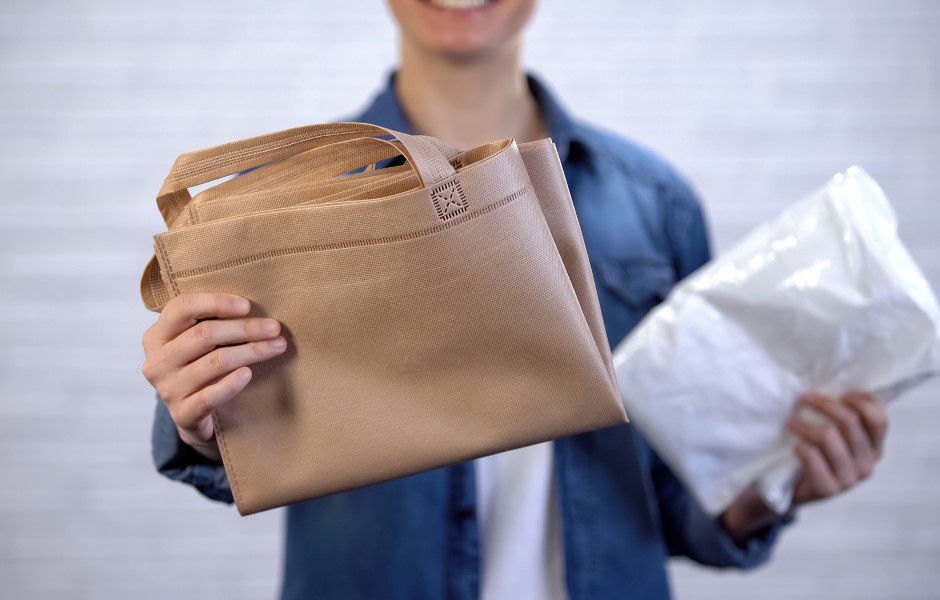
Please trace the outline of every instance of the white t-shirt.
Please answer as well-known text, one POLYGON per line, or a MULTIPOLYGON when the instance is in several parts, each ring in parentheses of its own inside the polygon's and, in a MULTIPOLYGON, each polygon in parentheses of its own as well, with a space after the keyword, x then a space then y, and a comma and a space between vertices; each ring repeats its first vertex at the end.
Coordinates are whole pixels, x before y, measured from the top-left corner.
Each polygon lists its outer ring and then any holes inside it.
POLYGON ((549 441, 481 458, 475 460, 477 497, 481 542, 481 600, 568 600, 564 581, 564 562, 558 492, 553 459, 553 442, 549 441))

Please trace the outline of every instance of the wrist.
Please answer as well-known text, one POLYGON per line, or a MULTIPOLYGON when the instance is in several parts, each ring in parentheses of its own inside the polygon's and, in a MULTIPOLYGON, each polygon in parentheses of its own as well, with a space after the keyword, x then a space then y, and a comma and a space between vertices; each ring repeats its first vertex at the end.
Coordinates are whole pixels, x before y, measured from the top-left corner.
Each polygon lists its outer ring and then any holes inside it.
POLYGON ((218 446, 215 436, 213 435, 210 441, 202 441, 193 437, 181 428, 177 427, 178 434, 181 440, 202 456, 215 462, 222 463, 221 453, 218 446))
POLYGON ((766 505, 756 490, 748 487, 721 516, 721 523, 727 533, 737 542, 743 541, 758 531, 780 520, 782 516, 766 505))

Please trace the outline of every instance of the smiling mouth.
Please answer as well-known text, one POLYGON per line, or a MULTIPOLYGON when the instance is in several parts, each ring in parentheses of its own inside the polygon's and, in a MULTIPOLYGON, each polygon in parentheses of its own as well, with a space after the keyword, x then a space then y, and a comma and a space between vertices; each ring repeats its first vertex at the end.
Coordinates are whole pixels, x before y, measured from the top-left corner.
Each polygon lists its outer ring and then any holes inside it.
POLYGON ((481 8, 496 2, 496 0, 422 0, 422 2, 426 3, 438 8, 456 10, 469 10, 481 8))

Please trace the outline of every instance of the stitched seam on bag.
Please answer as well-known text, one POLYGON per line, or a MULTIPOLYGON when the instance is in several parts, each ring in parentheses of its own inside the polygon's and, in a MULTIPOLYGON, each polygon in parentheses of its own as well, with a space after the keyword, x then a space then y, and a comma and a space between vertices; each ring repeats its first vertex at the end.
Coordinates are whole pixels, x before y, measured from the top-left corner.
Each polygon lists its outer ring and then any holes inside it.
POLYGON ((169 256, 161 239, 157 238, 156 245, 160 253, 163 258, 163 262, 167 276, 169 280, 175 296, 180 294, 169 260, 169 256))
POLYGON ((468 205, 462 189, 457 180, 453 179, 442 184, 432 189, 430 195, 436 212, 440 220, 446 221, 460 214, 467 212, 468 205), (456 205, 456 209, 451 207, 456 205))
POLYGON ((167 292, 166 287, 162 278, 159 273, 159 268, 152 268, 149 275, 150 281, 150 290, 153 301, 156 306, 162 306, 168 302, 171 298, 167 292))
POLYGON ((190 203, 192 199, 187 190, 183 189, 184 190, 177 190, 173 195, 173 199, 176 206, 176 212, 178 213, 185 209, 190 203))
POLYGON ((166 197, 166 203, 161 210, 168 227, 172 228, 179 221, 180 215, 186 209, 190 202, 191 198, 188 194, 188 190, 183 189, 170 192, 166 197))
POLYGON ((486 214, 506 205, 524 195, 530 188, 523 188, 504 198, 494 203, 471 212, 465 212, 456 218, 448 220, 433 227, 415 232, 384 237, 333 243, 298 246, 269 251, 241 258, 202 267, 182 270, 175 273, 175 279, 182 279, 201 275, 247 264, 269 258, 356 247, 379 245, 404 241, 408 241, 434 234, 486 214))
POLYGON ((234 465, 230 459, 224 434, 224 428, 218 414, 213 412, 213 424, 223 461, 228 473, 230 486, 237 506, 242 506, 241 496, 238 486, 234 465))
POLYGON ((344 130, 327 134, 319 133, 305 135, 287 142, 283 140, 270 142, 242 150, 235 150, 202 160, 197 165, 181 169, 170 181, 175 182, 210 171, 231 160, 240 160, 268 152, 272 148, 279 150, 285 149, 317 139, 352 133, 357 133, 357 130, 344 130))
MULTIPOLYGON (((309 134, 290 141, 276 141, 245 149, 230 151, 226 153, 202 160, 198 165, 182 169, 171 181, 176 181, 212 170, 230 160, 239 160, 268 152, 271 149, 287 149, 293 146, 323 137, 329 137, 335 134, 309 134)), ((335 135, 342 135, 355 132, 351 131, 336 132, 335 135)))

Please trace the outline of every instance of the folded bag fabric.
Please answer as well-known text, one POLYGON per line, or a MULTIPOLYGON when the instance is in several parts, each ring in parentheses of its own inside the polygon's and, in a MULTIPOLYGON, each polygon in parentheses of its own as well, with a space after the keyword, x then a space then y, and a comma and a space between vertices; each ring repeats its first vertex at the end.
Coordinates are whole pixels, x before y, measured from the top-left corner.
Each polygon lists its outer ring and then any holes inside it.
POLYGON ((250 299, 253 315, 278 319, 289 344, 284 355, 253 366, 254 379, 235 399, 213 413, 215 431, 238 510, 243 515, 627 421, 580 228, 554 144, 549 139, 517 145, 511 138, 460 152, 431 137, 410 135, 362 123, 334 123, 297 128, 186 154, 177 159, 156 200, 169 230, 154 237, 155 254, 141 281, 142 298, 148 309, 159 311, 172 297, 188 292, 226 292, 250 299), (253 169, 191 197, 188 188, 253 169), (375 169, 376 162, 404 155, 405 165, 375 169))

